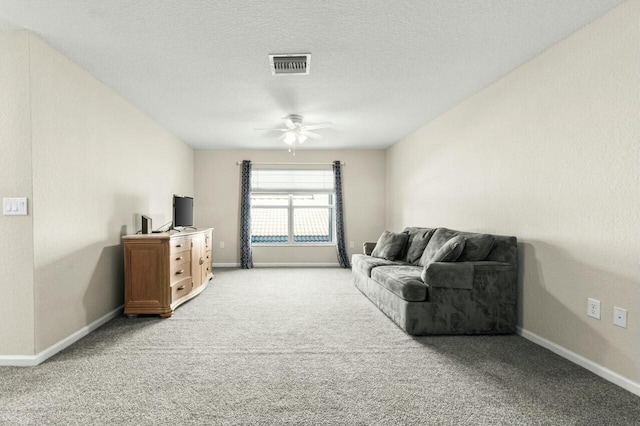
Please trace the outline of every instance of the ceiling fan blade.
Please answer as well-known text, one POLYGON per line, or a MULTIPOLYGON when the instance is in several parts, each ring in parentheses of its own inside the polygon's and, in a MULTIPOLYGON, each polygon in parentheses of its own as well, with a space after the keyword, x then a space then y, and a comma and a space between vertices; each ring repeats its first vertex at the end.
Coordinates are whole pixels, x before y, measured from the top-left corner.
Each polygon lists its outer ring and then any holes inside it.
POLYGON ((300 132, 301 134, 311 138, 314 139, 318 139, 322 138, 322 136, 316 133, 311 132, 304 130, 300 132))
POLYGON ((289 129, 285 129, 279 128, 281 129, 276 129, 270 128, 272 129, 264 128, 255 128, 252 130, 263 131, 278 131, 285 132, 291 130, 289 129))
POLYGON ((323 123, 319 123, 307 125, 302 126, 303 130, 310 130, 319 129, 323 128, 330 127, 334 124, 330 122, 325 122, 323 123))
POLYGON ((295 125, 293 121, 289 118, 285 118, 284 120, 285 124, 286 125, 288 129, 294 129, 295 127, 295 125))

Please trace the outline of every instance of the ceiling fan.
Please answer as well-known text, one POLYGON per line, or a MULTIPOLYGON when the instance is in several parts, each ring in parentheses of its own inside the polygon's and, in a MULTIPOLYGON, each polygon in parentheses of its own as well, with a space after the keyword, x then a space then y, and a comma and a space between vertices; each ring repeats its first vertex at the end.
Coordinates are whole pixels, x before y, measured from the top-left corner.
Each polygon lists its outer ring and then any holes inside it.
POLYGON ((283 139, 284 143, 291 147, 288 151, 293 151, 295 156, 295 150, 296 144, 302 144, 309 138, 316 139, 320 139, 322 136, 309 130, 313 130, 329 127, 333 124, 329 122, 312 124, 303 124, 303 115, 291 114, 283 118, 285 124, 285 128, 267 129, 254 129, 257 130, 278 131, 283 132, 279 139, 283 139))

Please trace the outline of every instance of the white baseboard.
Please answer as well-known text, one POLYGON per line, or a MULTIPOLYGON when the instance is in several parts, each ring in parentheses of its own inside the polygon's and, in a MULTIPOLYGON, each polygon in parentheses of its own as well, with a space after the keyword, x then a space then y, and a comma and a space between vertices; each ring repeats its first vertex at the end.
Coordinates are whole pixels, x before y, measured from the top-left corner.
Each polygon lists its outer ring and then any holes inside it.
POLYGON ((254 263, 254 267, 262 268, 263 267, 292 267, 313 268, 336 267, 339 267, 339 263, 254 263))
POLYGON ((26 367, 38 365, 59 352, 81 339, 107 322, 119 315, 122 311, 123 305, 120 306, 70 335, 44 350, 35 355, 0 355, 0 366, 17 366, 26 367))
POLYGON ((640 383, 631 380, 611 370, 580 355, 523 328, 518 326, 517 333, 528 340, 541 346, 570 361, 623 388, 636 395, 640 396, 640 383))
MULTIPOLYGON (((319 268, 328 267, 339 267, 339 263, 254 263, 254 267, 258 268, 273 267, 292 267, 311 268, 315 267, 319 268)), ((218 267, 222 268, 233 267, 239 268, 241 264, 237 263, 214 263, 213 266, 214 268, 218 267)))

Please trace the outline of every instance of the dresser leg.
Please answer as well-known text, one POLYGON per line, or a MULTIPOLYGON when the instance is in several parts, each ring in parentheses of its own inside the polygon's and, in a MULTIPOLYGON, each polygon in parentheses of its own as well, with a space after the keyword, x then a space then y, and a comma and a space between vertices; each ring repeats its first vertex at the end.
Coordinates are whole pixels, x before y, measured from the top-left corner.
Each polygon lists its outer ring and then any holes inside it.
POLYGON ((138 317, 138 314, 125 314, 125 316, 129 319, 138 317))
POLYGON ((172 312, 167 312, 169 313, 162 313, 158 315, 162 318, 168 318, 172 316, 172 312))

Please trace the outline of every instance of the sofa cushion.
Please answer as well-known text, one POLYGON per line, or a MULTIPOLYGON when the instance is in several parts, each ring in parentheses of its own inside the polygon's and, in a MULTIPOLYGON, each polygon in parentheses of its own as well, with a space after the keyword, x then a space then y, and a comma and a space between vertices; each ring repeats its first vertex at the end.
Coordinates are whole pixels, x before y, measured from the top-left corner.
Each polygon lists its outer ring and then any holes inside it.
POLYGON ((362 254, 354 254, 352 257, 352 268, 356 270, 360 271, 368 277, 371 277, 371 273, 372 269, 379 266, 395 265, 399 262, 390 261, 385 259, 377 258, 362 254))
POLYGON ((495 240, 494 236, 487 234, 465 233, 458 233, 465 237, 465 244, 464 249, 458 260, 459 261, 482 261, 486 259, 494 244, 495 240))
POLYGON ((435 231, 436 230, 432 228, 410 227, 406 227, 403 232, 408 234, 408 239, 404 256, 401 258, 406 262, 417 266, 419 265, 419 261, 430 239, 435 231))
POLYGON ((403 252, 408 238, 408 234, 402 233, 395 233, 385 230, 378 240, 374 249, 370 255, 374 257, 390 260, 394 260, 400 256, 403 252))
POLYGON ((373 269, 371 274, 371 278, 383 287, 404 300, 417 302, 427 300, 427 286, 421 279, 422 268, 418 266, 408 265, 394 265, 390 266, 379 266, 373 269))

